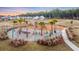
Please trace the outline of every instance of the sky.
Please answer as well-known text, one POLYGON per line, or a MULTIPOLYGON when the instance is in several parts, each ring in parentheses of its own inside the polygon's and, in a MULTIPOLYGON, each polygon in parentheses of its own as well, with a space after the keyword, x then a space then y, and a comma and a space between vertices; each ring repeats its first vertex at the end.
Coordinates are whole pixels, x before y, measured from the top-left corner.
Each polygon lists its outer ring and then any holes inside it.
POLYGON ((79 8, 77 7, 0 7, 0 15, 9 16, 7 15, 13 16, 26 13, 31 12, 35 12, 44 11, 48 11, 52 10, 57 9, 65 10, 79 8))

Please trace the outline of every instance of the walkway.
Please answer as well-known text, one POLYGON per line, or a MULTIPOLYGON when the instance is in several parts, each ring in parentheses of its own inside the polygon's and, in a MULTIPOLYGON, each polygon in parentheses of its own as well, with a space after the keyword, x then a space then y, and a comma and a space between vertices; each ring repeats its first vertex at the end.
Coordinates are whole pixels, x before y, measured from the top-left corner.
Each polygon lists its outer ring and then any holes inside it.
POLYGON ((66 27, 63 31, 62 29, 62 34, 64 41, 71 49, 75 51, 79 51, 79 48, 69 40, 67 34, 65 30, 66 30, 66 27))

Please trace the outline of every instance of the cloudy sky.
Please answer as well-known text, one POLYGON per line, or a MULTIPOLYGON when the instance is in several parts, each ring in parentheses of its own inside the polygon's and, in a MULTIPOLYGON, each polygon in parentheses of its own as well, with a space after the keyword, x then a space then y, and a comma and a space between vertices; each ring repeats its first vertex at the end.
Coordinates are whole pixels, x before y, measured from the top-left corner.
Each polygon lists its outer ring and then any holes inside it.
POLYGON ((0 7, 0 15, 6 15, 4 16, 11 15, 12 16, 20 14, 29 12, 33 12, 46 11, 57 9, 66 10, 70 9, 74 9, 78 7, 0 7))

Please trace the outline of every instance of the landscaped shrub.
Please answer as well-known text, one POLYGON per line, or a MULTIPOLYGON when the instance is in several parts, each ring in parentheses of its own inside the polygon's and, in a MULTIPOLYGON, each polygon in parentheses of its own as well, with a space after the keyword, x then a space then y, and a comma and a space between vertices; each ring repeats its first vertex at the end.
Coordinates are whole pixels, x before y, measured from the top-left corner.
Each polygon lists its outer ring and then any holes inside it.
POLYGON ((25 44, 28 42, 20 39, 19 40, 15 39, 14 41, 13 39, 10 43, 11 46, 17 47, 25 45, 25 44))
POLYGON ((70 33, 69 29, 67 29, 66 32, 68 36, 69 39, 72 40, 73 40, 73 36, 71 32, 70 33))
POLYGON ((3 33, 0 33, 0 40, 5 40, 9 39, 6 33, 5 32, 1 32, 3 33))
POLYGON ((46 39, 38 40, 37 42, 38 44, 48 46, 53 46, 64 43, 64 41, 62 37, 63 36, 60 36, 52 39, 44 40, 46 39))

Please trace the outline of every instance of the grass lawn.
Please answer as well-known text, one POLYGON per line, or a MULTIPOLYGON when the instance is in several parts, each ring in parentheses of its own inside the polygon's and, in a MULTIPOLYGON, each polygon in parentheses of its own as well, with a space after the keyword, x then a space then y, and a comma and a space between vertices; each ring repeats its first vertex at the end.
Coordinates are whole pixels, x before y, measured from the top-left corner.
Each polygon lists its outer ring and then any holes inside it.
POLYGON ((75 27, 73 30, 72 28, 72 32, 77 36, 74 36, 74 38, 73 41, 74 39, 73 43, 77 45, 79 48, 79 28, 76 29, 75 27))
POLYGON ((55 46, 50 46, 52 47, 40 45, 35 42, 29 42, 25 45, 20 47, 13 47, 9 45, 10 41, 11 40, 6 40, 4 41, 0 41, 0 51, 71 51, 71 50, 65 43, 55 46))

